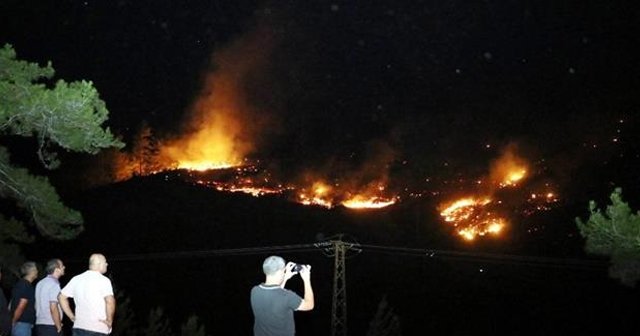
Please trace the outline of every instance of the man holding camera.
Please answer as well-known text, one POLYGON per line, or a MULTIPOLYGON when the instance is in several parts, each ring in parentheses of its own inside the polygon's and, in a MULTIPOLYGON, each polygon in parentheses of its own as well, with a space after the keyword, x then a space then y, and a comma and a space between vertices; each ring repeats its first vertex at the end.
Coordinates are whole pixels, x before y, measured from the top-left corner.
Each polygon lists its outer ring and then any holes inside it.
POLYGON ((254 336, 282 336, 295 335, 295 325, 293 315, 293 311, 308 311, 314 309, 314 296, 310 278, 311 265, 301 265, 290 262, 285 264, 284 259, 278 256, 270 256, 263 261, 263 269, 266 279, 264 283, 253 287, 251 291, 251 305, 255 319, 254 326, 254 336), (284 288, 287 281, 299 272, 304 284, 304 297, 302 298, 294 292, 284 288))

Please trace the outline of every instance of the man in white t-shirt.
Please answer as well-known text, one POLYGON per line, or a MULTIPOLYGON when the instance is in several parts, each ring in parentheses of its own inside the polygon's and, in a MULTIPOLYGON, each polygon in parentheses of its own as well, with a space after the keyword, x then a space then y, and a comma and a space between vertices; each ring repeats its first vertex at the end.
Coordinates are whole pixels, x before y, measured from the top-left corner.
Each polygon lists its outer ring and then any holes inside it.
POLYGON ((73 329, 73 336, 96 336, 107 335, 111 332, 115 309, 116 304, 111 282, 107 277, 103 275, 107 270, 108 264, 103 254, 92 254, 89 260, 89 269, 83 273, 75 276, 69 282, 61 291, 58 298, 61 306, 64 312, 74 324, 73 329), (73 298, 75 303, 75 312, 71 309, 68 298, 73 298))
POLYGON ((62 311, 59 306, 58 299, 58 295, 60 292, 60 285, 59 281, 60 277, 64 275, 65 267, 60 259, 51 259, 46 264, 45 269, 47 276, 38 282, 35 289, 35 299, 36 319, 35 326, 36 336, 56 336, 61 335, 62 325, 62 311))

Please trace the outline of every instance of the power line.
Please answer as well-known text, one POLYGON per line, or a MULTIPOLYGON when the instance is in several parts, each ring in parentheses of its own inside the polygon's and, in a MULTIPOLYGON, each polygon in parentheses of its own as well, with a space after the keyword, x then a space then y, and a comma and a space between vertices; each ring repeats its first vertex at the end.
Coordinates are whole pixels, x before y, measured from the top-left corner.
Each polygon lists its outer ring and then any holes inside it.
POLYGON ((165 259, 201 258, 217 256, 229 256, 252 255, 282 252, 304 252, 317 251, 317 247, 313 244, 299 244, 295 245, 272 246, 262 247, 236 248, 187 251, 159 252, 160 253, 135 254, 121 255, 110 257, 108 258, 115 261, 131 261, 142 260, 165 259))
POLYGON ((385 246, 363 244, 359 247, 366 252, 372 252, 419 257, 436 258, 460 261, 511 264, 544 267, 572 268, 585 269, 600 269, 609 265, 609 261, 587 259, 548 257, 490 253, 429 249, 407 248, 403 247, 385 246))
MULTIPOLYGON (((411 248, 396 246, 387 246, 367 244, 351 243, 350 247, 357 252, 389 254, 403 256, 420 257, 430 259, 443 259, 455 261, 492 263, 522 265, 526 266, 587 269, 601 269, 609 265, 609 261, 588 259, 566 258, 490 253, 432 249, 424 248, 411 248)), ((257 255, 271 253, 322 252, 327 253, 327 247, 333 246, 331 242, 326 241, 312 244, 300 244, 273 246, 201 250, 185 251, 175 251, 129 254, 109 256, 110 261, 136 261, 182 259, 230 256, 257 255)), ((69 259, 68 262, 81 261, 76 259, 69 259)))

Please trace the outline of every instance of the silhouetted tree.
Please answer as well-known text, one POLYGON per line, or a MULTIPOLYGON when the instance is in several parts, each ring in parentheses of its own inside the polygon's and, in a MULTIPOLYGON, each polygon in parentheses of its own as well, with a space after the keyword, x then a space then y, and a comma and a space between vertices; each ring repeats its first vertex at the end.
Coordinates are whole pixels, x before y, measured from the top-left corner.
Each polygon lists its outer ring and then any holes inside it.
MULTIPOLYGON (((113 136, 108 128, 102 128, 102 124, 108 119, 108 110, 90 81, 79 81, 68 83, 60 79, 50 87, 39 81, 51 79, 55 73, 50 62, 45 67, 16 59, 16 53, 10 45, 5 45, 0 51, 0 135, 30 137, 37 139, 38 147, 36 151, 43 166, 48 169, 56 169, 59 164, 56 154, 56 148, 77 152, 95 154, 102 149, 112 147, 123 147, 122 143, 113 136)), ((34 225, 42 236, 54 239, 72 239, 83 229, 83 220, 80 213, 65 206, 61 201, 56 191, 47 178, 30 174, 27 169, 16 166, 10 162, 10 157, 8 149, 0 145, 0 197, 10 201, 20 211, 20 217, 12 210, 10 216, 0 215, 0 248, 4 255, 18 255, 16 243, 28 242, 32 239, 25 229, 27 225, 34 225)))
POLYGON ((402 334, 401 331, 400 324, 398 316, 394 313, 392 308, 388 304, 386 297, 385 295, 381 300, 379 304, 375 315, 370 322, 367 336, 398 336, 402 334))
POLYGON ((152 129, 147 123, 144 123, 141 128, 137 136, 132 152, 137 168, 136 174, 141 176, 148 175, 158 170, 160 167, 157 161, 157 157, 159 153, 159 144, 157 138, 156 138, 152 129))
POLYGON ((173 333, 170 327, 170 324, 164 313, 163 309, 160 307, 156 307, 150 311, 148 316, 146 328, 142 331, 142 335, 149 336, 161 335, 165 335, 169 336, 174 334, 173 333))
POLYGON ((111 335, 116 336, 134 336, 138 335, 136 327, 135 319, 135 315, 131 307, 130 298, 125 295, 123 291, 117 291, 116 294, 117 309, 116 310, 113 328, 111 335))
POLYGON ((181 336, 206 336, 204 325, 200 325, 197 316, 191 315, 185 323, 181 327, 181 336))
POLYGON ((610 196, 611 203, 604 212, 597 208, 595 201, 590 201, 589 206, 590 216, 585 223, 579 218, 575 218, 581 234, 586 239, 585 250, 589 253, 610 256, 612 262, 609 272, 611 277, 620 279, 622 283, 633 287, 640 277, 640 212, 634 214, 627 203, 623 201, 621 188, 616 188, 610 196))

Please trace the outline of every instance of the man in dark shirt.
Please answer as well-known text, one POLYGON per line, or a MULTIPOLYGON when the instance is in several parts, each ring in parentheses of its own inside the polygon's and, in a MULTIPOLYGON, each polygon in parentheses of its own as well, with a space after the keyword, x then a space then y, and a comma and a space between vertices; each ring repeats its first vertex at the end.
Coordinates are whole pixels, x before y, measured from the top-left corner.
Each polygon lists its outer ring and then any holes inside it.
POLYGON ((304 298, 293 292, 284 288, 287 281, 298 272, 293 271, 295 264, 290 262, 286 265, 284 259, 278 256, 269 256, 263 263, 263 271, 266 277, 265 282, 252 288, 251 293, 251 305, 255 319, 254 324, 254 336, 295 336, 295 326, 293 312, 297 310, 302 311, 312 310, 314 306, 314 296, 310 279, 310 265, 303 265, 299 272, 304 284, 304 298))
MULTIPOLYGON (((8 304, 2 288, 0 288, 0 336, 6 336, 10 335, 11 329, 11 321, 10 314, 8 310, 8 304)), ((0 267, 0 281, 2 277, 2 271, 0 267)))
POLYGON ((32 282, 38 277, 38 270, 34 262, 25 262, 21 267, 22 278, 18 280, 13 289, 12 294, 12 301, 11 305, 12 309, 12 336, 31 336, 31 331, 35 322, 36 317, 35 308, 35 291, 32 282))

